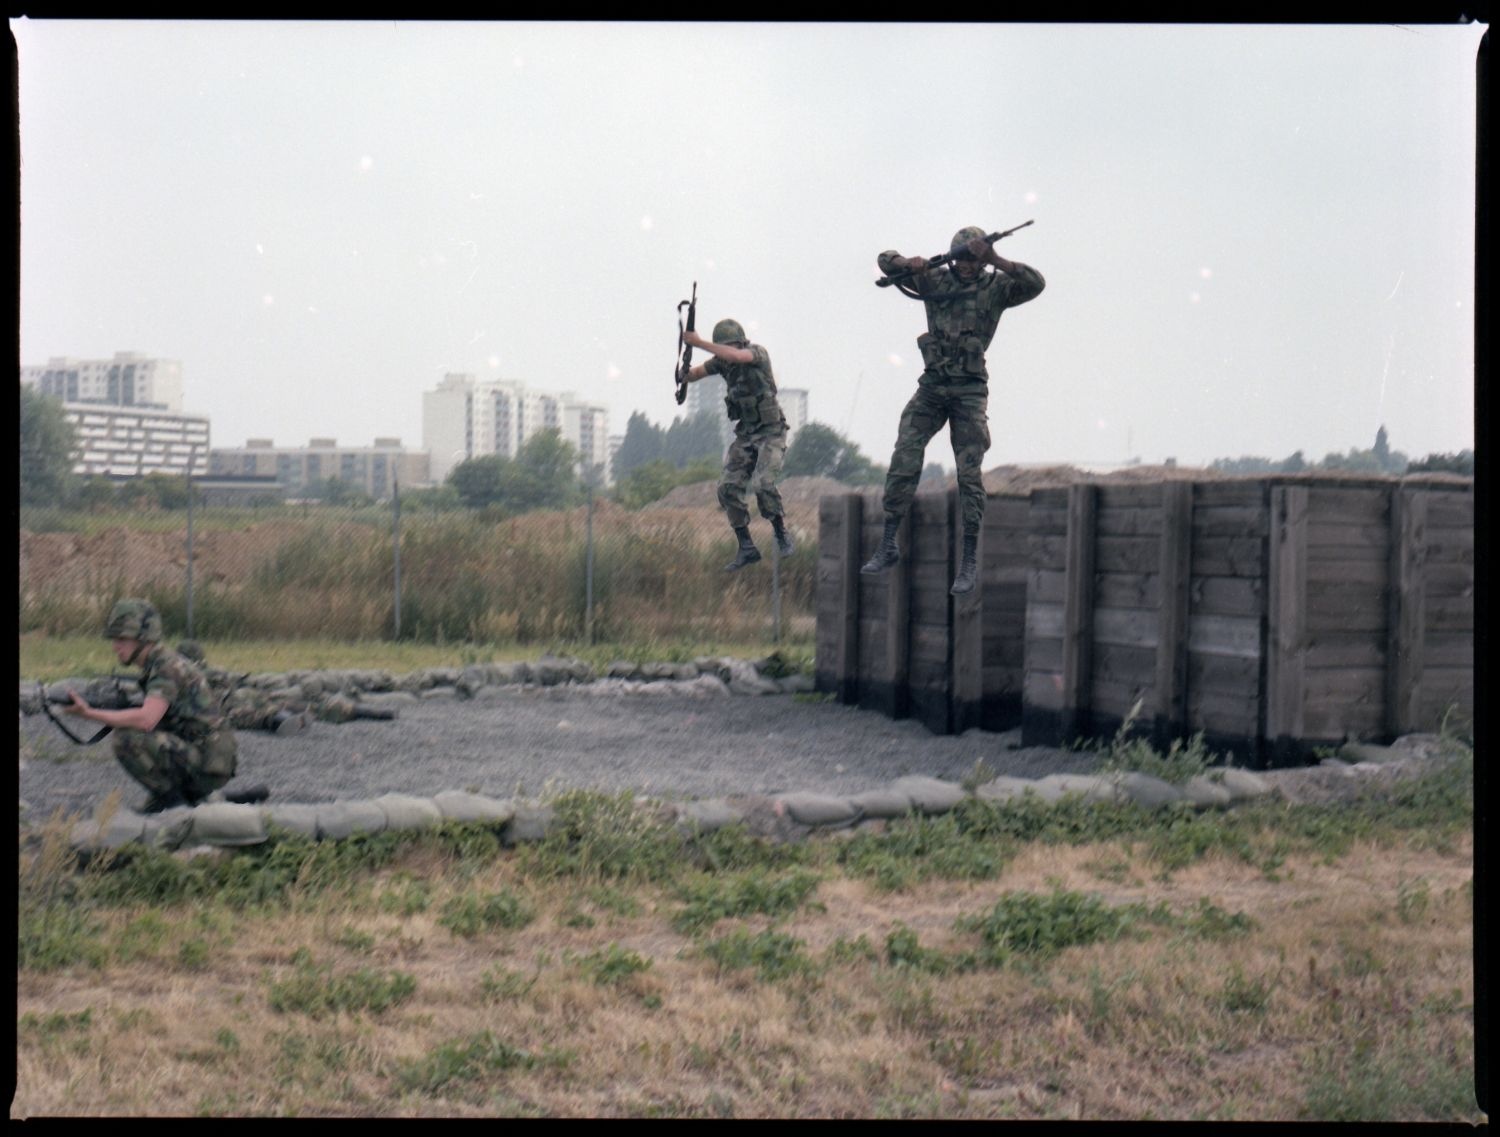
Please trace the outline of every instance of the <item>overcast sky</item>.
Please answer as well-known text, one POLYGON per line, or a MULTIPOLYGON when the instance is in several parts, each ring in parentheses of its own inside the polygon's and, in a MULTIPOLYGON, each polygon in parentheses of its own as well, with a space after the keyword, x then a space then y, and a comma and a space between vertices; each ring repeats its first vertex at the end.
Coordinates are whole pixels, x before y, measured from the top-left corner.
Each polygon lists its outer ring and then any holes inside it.
MULTIPOLYGON (((935 256, 961 226, 1003 229, 1035 219, 999 249, 1045 275, 1045 293, 1005 315, 989 354, 992 447, 986 462, 1205 462, 1223 456, 1309 457, 1371 445, 1379 424, 1409 456, 1472 447, 1476 26, 1302 27, 856 24, 131 22, 11 20, 18 47, 21 156, 21 363, 134 351, 182 361, 186 410, 209 415, 214 446, 239 446, 252 436, 296 446, 317 435, 360 446, 387 435, 421 447, 421 394, 455 371, 600 399, 618 435, 634 410, 671 422, 677 303, 698 283, 701 328, 733 315, 768 349, 780 387, 808 389, 810 416, 847 434, 875 461, 888 462, 900 411, 920 372, 921 305, 874 283, 881 249, 935 256)), ((954 464, 945 431, 928 457, 954 464)))

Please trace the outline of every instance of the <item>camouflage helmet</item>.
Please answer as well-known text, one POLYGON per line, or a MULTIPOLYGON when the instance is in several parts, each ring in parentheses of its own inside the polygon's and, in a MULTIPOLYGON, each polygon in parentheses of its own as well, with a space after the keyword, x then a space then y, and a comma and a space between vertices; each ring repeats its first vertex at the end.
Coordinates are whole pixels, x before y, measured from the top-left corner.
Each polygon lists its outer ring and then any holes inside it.
POLYGON ((970 241, 976 238, 984 239, 988 234, 983 230, 974 226, 969 226, 961 229, 953 236, 950 246, 950 252, 956 252, 966 247, 970 241))
POLYGON ((715 344, 733 343, 748 340, 741 323, 733 319, 726 318, 721 320, 714 326, 712 339, 715 344))
POLYGON ((197 640, 187 639, 180 642, 177 646, 177 652, 181 655, 195 663, 202 664, 206 657, 203 647, 197 640))
POLYGON ((118 601, 112 608, 104 629, 104 639, 132 639, 144 642, 159 642, 162 636, 162 622, 159 614, 152 604, 144 599, 128 598, 118 601))

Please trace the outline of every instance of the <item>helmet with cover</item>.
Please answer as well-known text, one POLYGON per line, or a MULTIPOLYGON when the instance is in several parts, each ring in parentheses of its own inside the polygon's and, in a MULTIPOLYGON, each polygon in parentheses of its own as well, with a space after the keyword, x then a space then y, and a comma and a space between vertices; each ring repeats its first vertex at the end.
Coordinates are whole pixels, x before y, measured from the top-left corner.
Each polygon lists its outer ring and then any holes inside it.
POLYGON ((747 337, 741 324, 734 319, 726 318, 717 322, 713 330, 712 339, 715 344, 726 344, 746 341, 747 337))
POLYGON ((150 602, 140 598, 128 598, 118 601, 112 608, 104 629, 104 639, 130 639, 146 642, 159 642, 162 637, 162 623, 160 615, 150 602))
POLYGON ((970 241, 976 238, 983 239, 988 235, 984 230, 974 226, 969 226, 961 229, 953 236, 950 246, 950 252, 957 252, 966 248, 970 241))

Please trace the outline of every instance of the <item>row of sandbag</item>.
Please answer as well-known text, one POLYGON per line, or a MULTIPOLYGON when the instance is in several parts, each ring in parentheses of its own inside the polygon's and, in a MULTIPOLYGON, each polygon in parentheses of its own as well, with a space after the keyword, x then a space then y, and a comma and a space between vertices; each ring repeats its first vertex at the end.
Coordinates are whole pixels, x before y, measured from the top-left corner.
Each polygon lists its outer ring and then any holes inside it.
MULTIPOLYGON (((355 834, 424 828, 447 821, 482 824, 498 829, 505 844, 545 838, 555 815, 546 803, 517 802, 464 791, 446 791, 430 797, 391 793, 374 799, 306 804, 258 804, 208 803, 144 815, 121 809, 74 823, 71 842, 78 850, 116 848, 134 842, 170 850, 200 846, 234 847, 265 843, 279 830, 317 840, 341 839, 355 834)), ((772 796, 745 795, 679 802, 641 801, 686 832, 705 832, 740 822, 761 835, 790 838, 811 830, 846 828, 867 821, 895 819, 912 813, 939 814, 955 808, 971 791, 962 785, 926 776, 908 776, 876 789, 853 795, 796 792, 772 796)), ((1094 802, 1133 803, 1151 809, 1172 805, 1194 808, 1224 807, 1273 792, 1269 782, 1250 771, 1225 767, 1178 786, 1137 772, 1096 775, 1053 774, 1037 779, 1002 777, 980 784, 971 793, 986 801, 1003 802, 1028 794, 1045 803, 1071 795, 1094 802)))

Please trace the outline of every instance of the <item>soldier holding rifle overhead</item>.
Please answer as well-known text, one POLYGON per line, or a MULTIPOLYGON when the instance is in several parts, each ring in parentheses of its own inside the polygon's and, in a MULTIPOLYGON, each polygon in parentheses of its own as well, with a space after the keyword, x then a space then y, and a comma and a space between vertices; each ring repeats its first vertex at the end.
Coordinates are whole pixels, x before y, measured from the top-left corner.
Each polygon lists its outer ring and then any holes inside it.
POLYGON ((988 234, 976 227, 966 227, 954 235, 948 254, 934 258, 904 257, 891 249, 878 255, 881 288, 893 284, 904 294, 923 301, 929 329, 916 340, 925 365, 916 390, 903 411, 884 489, 885 524, 880 546, 860 571, 865 574, 882 573, 900 560, 896 535, 919 483, 927 442, 947 423, 950 427, 962 507, 963 555, 951 591, 956 596, 973 590, 977 577, 977 543, 986 502, 981 463, 991 443, 987 417, 988 376, 985 355, 1004 310, 1029 301, 1042 292, 1046 282, 1037 270, 997 255, 993 243, 1032 222, 1004 232, 988 234))

